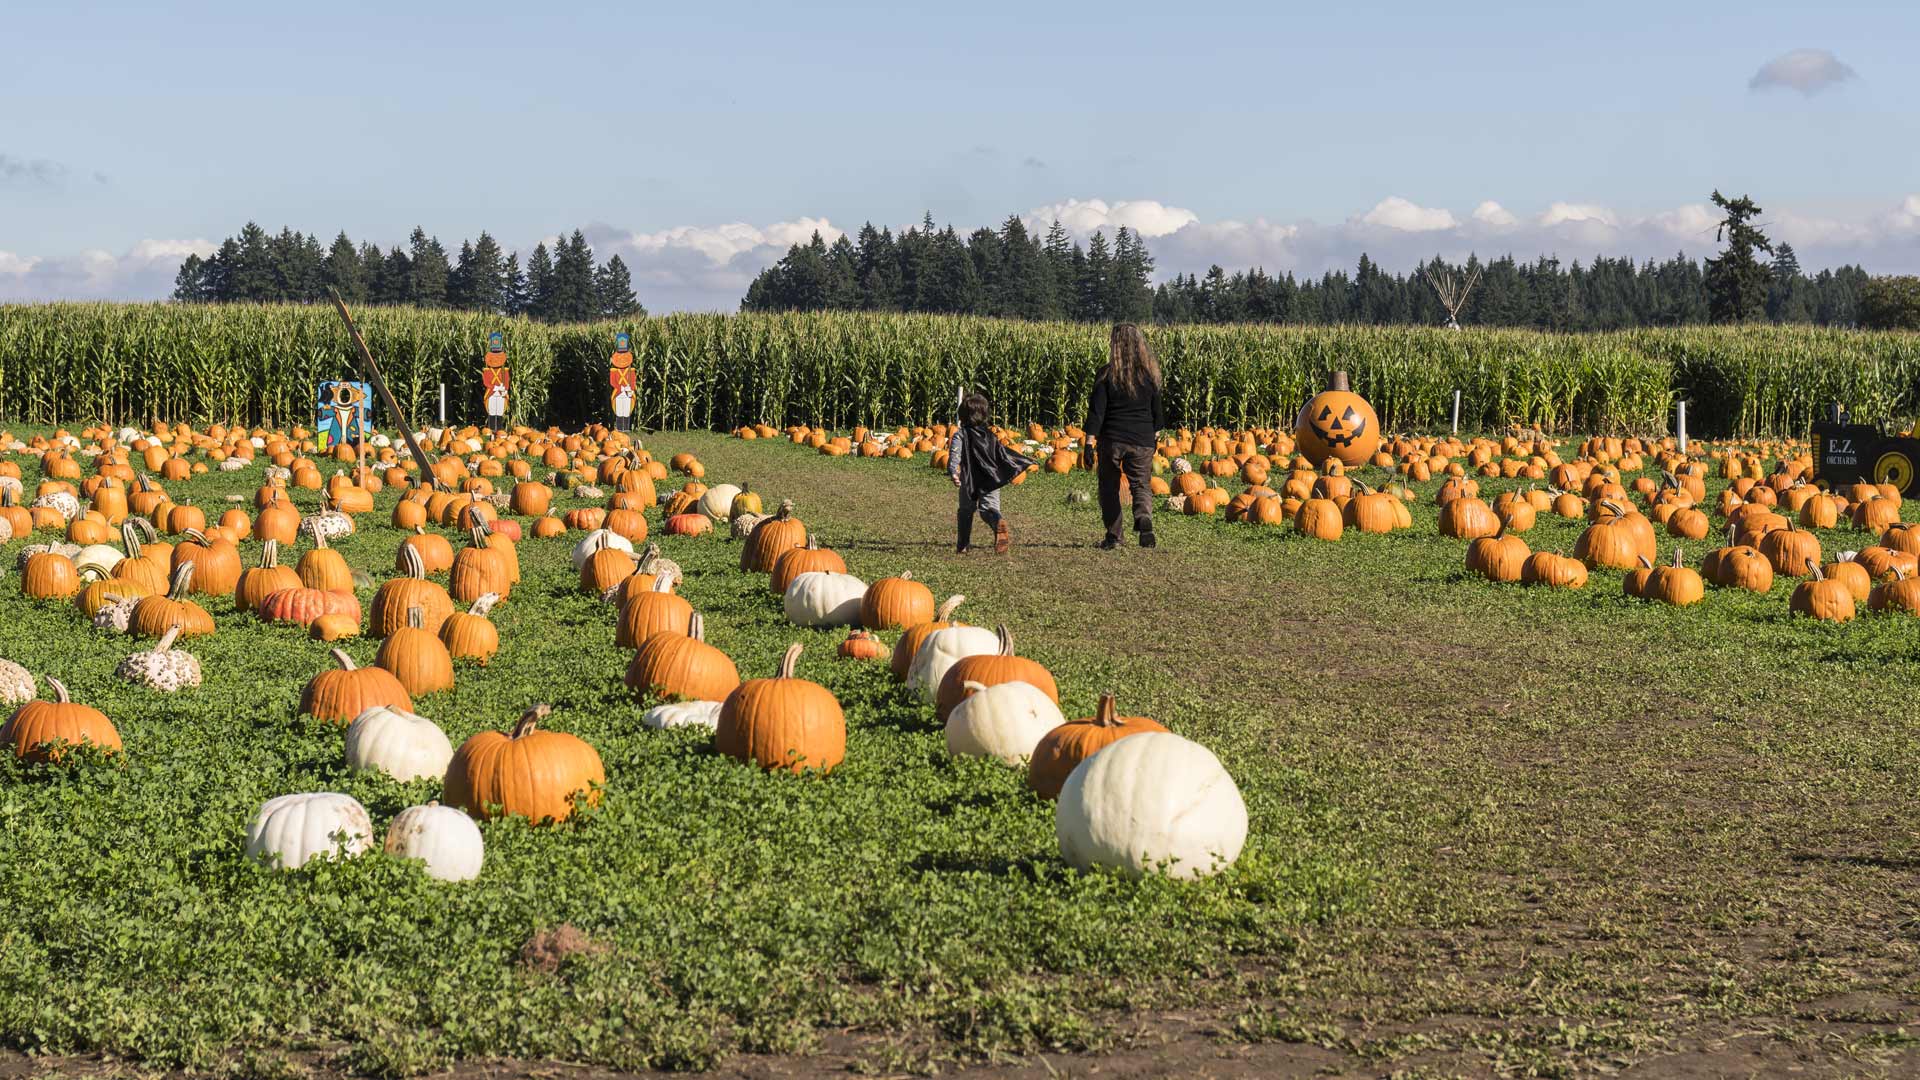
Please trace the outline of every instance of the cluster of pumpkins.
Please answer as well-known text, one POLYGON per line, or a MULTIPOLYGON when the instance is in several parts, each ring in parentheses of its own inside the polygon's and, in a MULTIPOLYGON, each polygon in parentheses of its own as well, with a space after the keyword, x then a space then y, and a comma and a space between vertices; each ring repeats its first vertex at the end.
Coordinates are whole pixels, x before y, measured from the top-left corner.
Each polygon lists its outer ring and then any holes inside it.
MULTIPOLYGON (((614 605, 617 643, 636 651, 625 676, 636 697, 664 700, 642 716, 647 727, 708 726, 720 751, 770 770, 831 772, 845 757, 845 717, 831 691, 796 674, 803 647, 792 644, 773 677, 742 681, 730 657, 705 642, 702 616, 674 591, 681 571, 649 544, 646 509, 660 505, 667 533, 700 537, 721 524, 742 543, 742 571, 766 573, 796 626, 860 625, 838 649, 849 660, 894 659, 895 676, 937 707, 951 750, 1018 765, 1055 810, 1063 855, 1075 864, 1196 877, 1232 864, 1245 840, 1246 813, 1237 788, 1212 753, 1144 718, 1122 717, 1108 694, 1094 717, 1067 722, 1051 674, 1012 652, 1011 637, 954 621, 958 597, 936 612, 930 590, 906 574, 865 587, 811 537, 788 503, 765 515, 756 492, 700 482, 705 469, 689 454, 669 466, 690 479, 677 492, 656 493, 669 469, 620 433, 424 433, 448 454, 395 505, 390 525, 402 533, 391 575, 363 609, 355 590, 372 584, 327 542, 359 531, 383 485, 410 483, 415 470, 358 466, 320 479, 305 434, 215 428, 202 433, 160 426, 148 434, 89 430, 90 445, 63 433, 37 447, 44 477, 28 529, 62 530, 66 538, 22 553, 22 593, 35 600, 68 602, 101 629, 160 639, 121 664, 125 676, 164 693, 200 685, 198 662, 174 643, 217 630, 197 596, 230 595, 237 612, 300 627, 330 643, 365 632, 383 641, 373 666, 359 667, 342 649, 303 689, 300 712, 342 728, 346 764, 404 780, 440 779, 440 800, 405 810, 388 825, 384 848, 449 881, 477 876, 485 854, 476 821, 505 813, 554 823, 599 800, 606 776, 597 751, 577 736, 543 727, 549 707, 533 707, 508 731, 482 731, 455 749, 438 725, 414 712, 413 698, 452 687, 458 658, 485 665, 501 645, 488 613, 519 581, 517 542, 585 532, 571 552, 582 587, 614 605), (270 472, 253 497, 254 515, 234 506, 211 525, 202 509, 171 499, 163 484, 202 471, 215 454, 243 468, 264 455, 270 472), (320 511, 303 517, 293 506, 292 487, 322 491, 320 511), (555 486, 606 503, 555 510, 555 486), (311 544, 292 567, 280 564, 280 548, 306 538, 311 544), (553 486, 531 478, 528 455, 557 470, 553 486), (466 531, 459 551, 428 523, 466 531), (242 565, 240 543, 260 542, 254 565, 242 565), (900 632, 891 651, 875 635, 900 632), (491 480, 517 477, 503 494, 491 480)), ((269 799, 246 829, 249 854, 285 869, 373 849, 374 823, 363 805, 340 792, 302 792, 269 799)), ((46 679, 55 700, 39 701, 31 674, 0 661, 0 701, 17 706, 0 735, 21 759, 53 763, 77 745, 115 754, 124 748, 110 720, 46 679)), ((18 464, 0 461, 0 480, 19 477, 18 464)))

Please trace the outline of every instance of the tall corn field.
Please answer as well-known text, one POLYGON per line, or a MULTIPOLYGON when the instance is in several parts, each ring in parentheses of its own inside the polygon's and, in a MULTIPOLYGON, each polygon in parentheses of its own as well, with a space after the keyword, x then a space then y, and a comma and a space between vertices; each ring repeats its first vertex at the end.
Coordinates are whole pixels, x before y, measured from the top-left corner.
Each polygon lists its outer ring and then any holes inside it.
MULTIPOLYGON (((1370 327, 1248 326, 1165 327, 1149 331, 1166 376, 1169 421, 1180 426, 1283 427, 1334 370, 1345 370, 1391 430, 1432 431, 1448 423, 1454 390, 1462 391, 1462 430, 1493 431, 1516 425, 1553 431, 1648 433, 1666 430, 1673 400, 1689 400, 1692 429, 1702 435, 1799 435, 1837 399, 1863 421, 1896 422, 1920 411, 1920 336, 1792 328, 1695 329, 1595 335, 1370 327)), ((480 360, 489 331, 504 332, 513 374, 512 419, 571 427, 608 416, 606 362, 615 330, 628 330, 642 382, 636 417, 645 428, 729 428, 752 422, 890 426, 947 420, 958 385, 980 388, 993 400, 1002 422, 1056 424, 1079 420, 1106 351, 1106 327, 938 316, 842 314, 674 315, 622 323, 551 325, 476 313, 367 308, 356 318, 400 406, 417 425, 433 421, 444 382, 450 421, 478 418, 480 360)), ((332 309, 316 307, 56 304, 0 306, 0 419, 41 424, 162 419, 283 424, 311 422, 315 382, 357 375, 349 340, 332 309)))

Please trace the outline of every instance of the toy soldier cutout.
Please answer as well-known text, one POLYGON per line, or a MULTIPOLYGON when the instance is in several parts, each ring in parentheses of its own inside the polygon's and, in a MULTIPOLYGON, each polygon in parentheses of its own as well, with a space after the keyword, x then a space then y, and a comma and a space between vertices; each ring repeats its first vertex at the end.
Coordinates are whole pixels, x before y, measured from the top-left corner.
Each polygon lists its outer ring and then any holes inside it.
POLYGON ((507 366, 503 333, 496 331, 489 334, 482 376, 485 409, 488 429, 497 432, 503 430, 510 382, 510 371, 507 366))
POLYGON ((632 426, 632 416, 637 390, 637 378, 630 349, 630 339, 627 332, 616 333, 614 352, 610 359, 609 379, 611 390, 611 402, 615 430, 630 431, 632 426))

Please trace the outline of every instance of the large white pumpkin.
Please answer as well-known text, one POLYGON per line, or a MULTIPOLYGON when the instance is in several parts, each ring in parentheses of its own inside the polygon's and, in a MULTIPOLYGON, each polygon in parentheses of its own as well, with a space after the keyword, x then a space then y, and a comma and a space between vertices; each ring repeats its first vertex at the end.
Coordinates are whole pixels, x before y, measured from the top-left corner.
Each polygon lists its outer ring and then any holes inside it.
POLYGON ((124 557, 120 550, 107 544, 92 544, 81 548, 72 561, 76 572, 82 580, 97 579, 103 580, 111 577, 113 570, 124 557))
POLYGON ((633 544, 625 538, 607 529, 596 529, 586 534, 572 549, 571 559, 574 572, 578 573, 592 556, 603 548, 613 548, 624 551, 631 555, 634 551, 633 544))
POLYGON ((958 756, 990 756, 1009 766, 1024 766, 1042 737, 1067 721, 1058 706, 1042 691, 1028 682, 1014 681, 986 687, 970 680, 965 687, 973 692, 952 710, 944 729, 948 751, 958 756))
POLYGON ((367 851, 374 842, 370 816, 362 804, 346 794, 321 792, 284 795, 265 802, 247 828, 247 855, 284 869, 295 869, 316 858, 350 857, 367 851))
POLYGON ((817 627, 858 625, 861 620, 861 607, 867 588, 866 584, 853 575, 828 572, 807 572, 796 577, 784 594, 784 612, 789 621, 800 626, 817 627))
POLYGON ((435 803, 404 809, 390 824, 384 847, 385 854, 401 858, 423 860, 428 876, 447 881, 465 881, 478 877, 484 861, 483 835, 470 816, 463 811, 435 803))
POLYGON ((356 717, 344 734, 346 763, 352 768, 382 771, 397 781, 405 782, 424 777, 443 779, 454 752, 448 737, 433 721, 404 710, 375 705, 356 717))
POLYGON ((948 669, 966 656, 998 653, 1001 646, 994 629, 972 626, 950 626, 934 632, 923 641, 916 652, 909 669, 907 685, 929 703, 936 700, 939 687, 948 669))
POLYGON ((1110 867, 1135 878, 1160 871, 1180 880, 1210 875, 1232 864, 1242 850, 1249 825, 1245 805, 1234 781, 1209 749, 1170 732, 1146 732, 1119 739, 1082 762, 1068 777, 1056 803, 1056 833, 1064 860, 1077 868, 1110 867))
POLYGON ((729 521, 733 499, 743 490, 737 486, 729 484, 721 484, 708 488, 699 501, 699 509, 701 513, 717 522, 729 521))
POLYGON ((661 705, 647 710, 640 719, 643 727, 656 730, 683 727, 702 727, 709 731, 715 731, 723 703, 714 701, 686 701, 661 705))

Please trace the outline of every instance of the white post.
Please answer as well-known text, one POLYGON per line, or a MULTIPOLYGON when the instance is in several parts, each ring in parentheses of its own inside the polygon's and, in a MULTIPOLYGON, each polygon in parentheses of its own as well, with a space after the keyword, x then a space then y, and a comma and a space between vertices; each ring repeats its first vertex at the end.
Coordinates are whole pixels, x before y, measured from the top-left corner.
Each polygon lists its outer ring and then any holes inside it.
POLYGON ((439 402, 438 413, 440 426, 444 427, 446 424, 446 390, 444 382, 439 384, 439 402))
POLYGON ((1676 406, 1676 427, 1678 452, 1684 455, 1688 448, 1688 439, 1686 421, 1687 403, 1681 399, 1676 406))
POLYGON ((1461 396, 1461 390, 1455 389, 1453 397, 1452 428, 1452 434, 1457 436, 1460 410, 1461 396))

